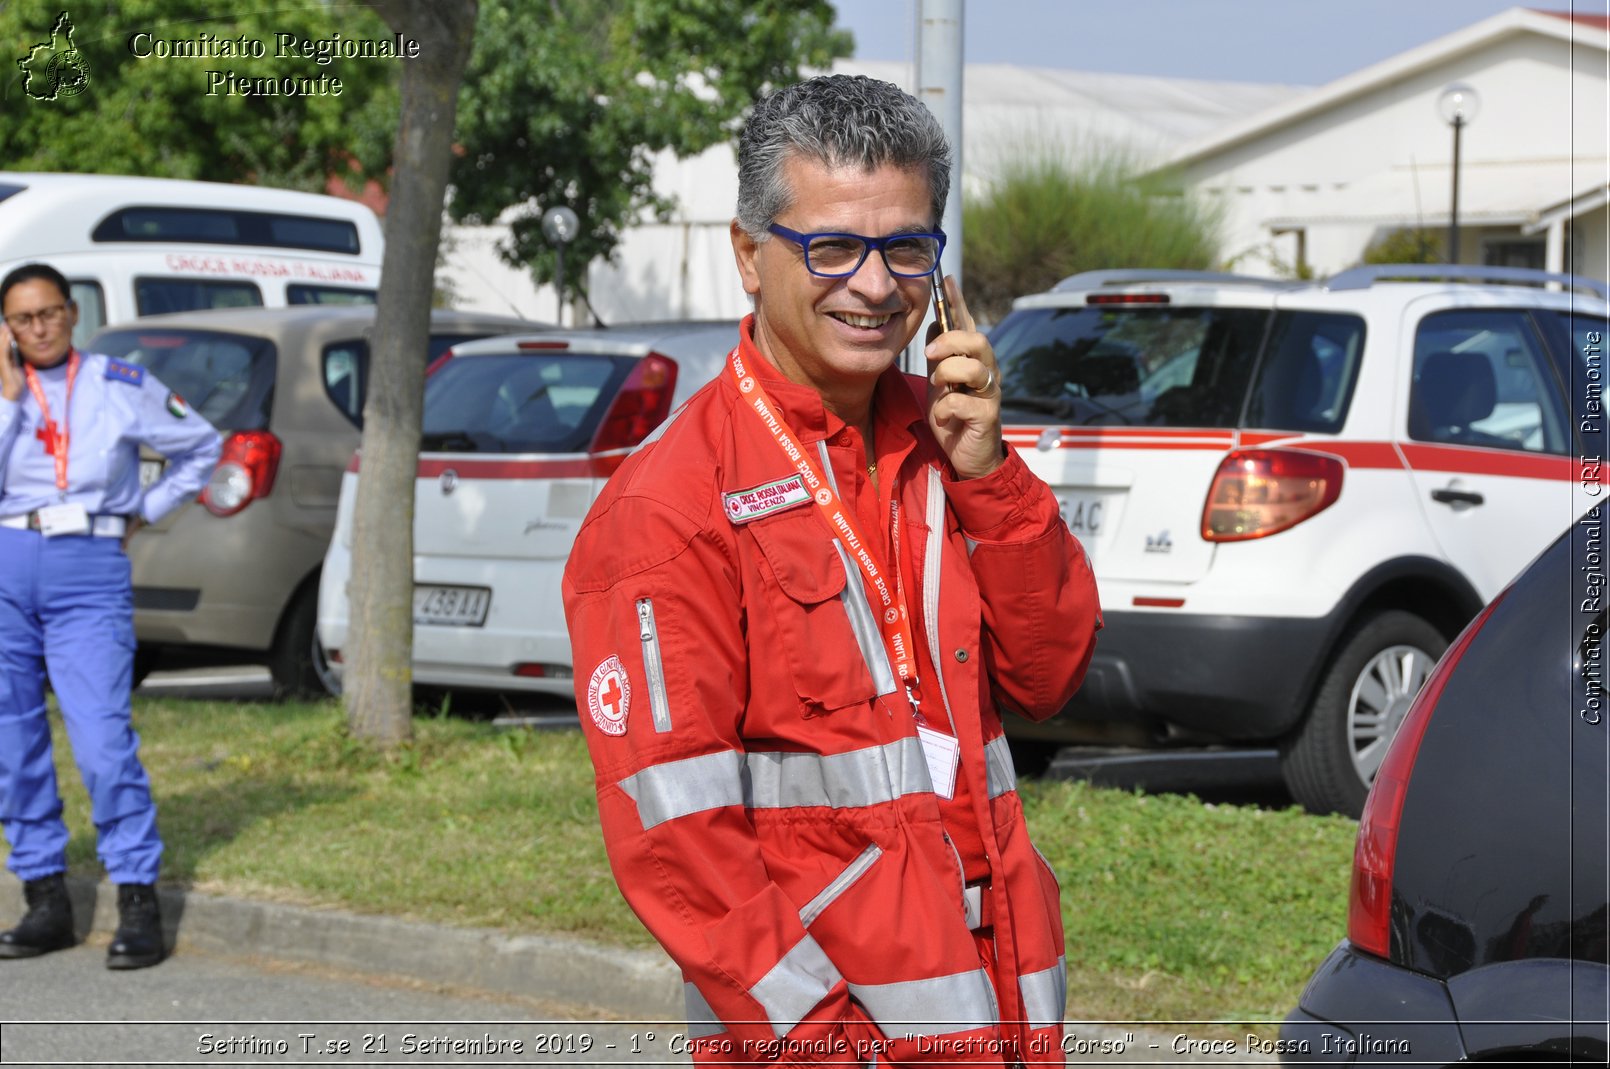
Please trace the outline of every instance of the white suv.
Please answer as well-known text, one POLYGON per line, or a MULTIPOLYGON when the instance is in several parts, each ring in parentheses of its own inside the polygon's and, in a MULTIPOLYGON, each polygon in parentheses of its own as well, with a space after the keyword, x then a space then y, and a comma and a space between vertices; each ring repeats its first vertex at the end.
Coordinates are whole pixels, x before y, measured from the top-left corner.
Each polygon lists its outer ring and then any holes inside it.
POLYGON ((1074 275, 1046 293, 1022 298, 990 336, 1001 365, 1007 439, 1054 489, 1070 527, 1083 541, 1099 581, 1106 622, 1087 681, 1068 711, 1044 725, 1016 723, 1019 737, 1125 744, 1278 743, 1286 782, 1296 799, 1312 810, 1357 813, 1389 740, 1436 658, 1471 617, 1603 492, 1604 421, 1600 389, 1609 292, 1602 283, 1525 270, 1417 265, 1357 268, 1317 284, 1176 271, 1121 271, 1074 275))

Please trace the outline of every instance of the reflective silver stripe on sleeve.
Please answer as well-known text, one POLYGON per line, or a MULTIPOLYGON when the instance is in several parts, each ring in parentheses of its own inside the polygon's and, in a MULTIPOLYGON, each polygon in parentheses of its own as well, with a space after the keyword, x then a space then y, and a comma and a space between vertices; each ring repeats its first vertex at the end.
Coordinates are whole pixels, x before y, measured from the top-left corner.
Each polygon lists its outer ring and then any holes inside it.
POLYGON ((621 789, 636 802, 643 828, 647 830, 667 821, 702 811, 743 804, 744 800, 741 774, 742 758, 737 751, 728 750, 706 755, 650 766, 618 782, 621 789))
POLYGON ((812 806, 848 809, 887 803, 908 794, 932 792, 933 787, 921 743, 913 737, 887 744, 834 755, 803 753, 759 752, 745 755, 747 778, 743 802, 754 809, 781 809, 812 806))
POLYGON ((882 849, 876 844, 871 844, 864 850, 836 877, 801 909, 799 915, 801 924, 807 928, 835 901, 857 881, 881 857, 882 849))
POLYGON ((684 982, 685 1011, 687 1020, 687 1034, 689 1039, 698 1039, 720 1034, 726 1030, 694 983, 684 982))
MULTIPOLYGON (((873 614, 859 570, 852 562, 840 540, 834 536, 832 541, 846 573, 846 584, 840 597, 859 648, 879 696, 896 692, 896 681, 876 618, 873 614)), ((829 484, 837 495, 838 489, 825 440, 818 443, 818 449, 829 484)))
POLYGON ((885 1035, 944 1035, 996 1026, 998 1022, 997 1003, 986 972, 981 969, 937 978, 876 985, 849 984, 849 991, 865 1008, 885 1035))
POLYGON ((996 798, 1017 788, 1014 763, 1011 755, 1007 738, 1003 735, 986 744, 985 751, 987 778, 987 794, 990 799, 996 798))
POLYGON ((1048 969, 1020 976, 1019 985, 1026 1018, 1031 1029, 1045 1029, 1062 1023, 1066 1012, 1066 971, 1065 956, 1059 956, 1056 965, 1048 969))
POLYGON ((807 933, 763 978, 751 987, 749 993, 762 1007, 775 1035, 780 1038, 788 1032, 825 997, 842 978, 838 970, 813 938, 807 933))

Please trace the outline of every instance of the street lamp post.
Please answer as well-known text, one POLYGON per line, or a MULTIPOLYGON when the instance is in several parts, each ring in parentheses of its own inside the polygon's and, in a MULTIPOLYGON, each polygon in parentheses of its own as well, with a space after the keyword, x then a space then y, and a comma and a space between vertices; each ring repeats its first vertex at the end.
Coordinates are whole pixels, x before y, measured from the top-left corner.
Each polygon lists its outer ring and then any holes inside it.
POLYGON ((563 317, 565 293, 565 274, 564 261, 565 247, 579 234, 579 217, 569 206, 557 206, 547 210, 542 217, 541 226, 544 234, 556 248, 556 281, 558 297, 558 325, 563 326, 563 317))
POLYGON ((1473 87, 1464 83, 1453 83, 1444 89, 1438 98, 1438 111, 1443 120, 1451 126, 1453 131, 1453 143, 1451 205, 1448 232, 1448 262, 1456 265, 1460 260, 1459 204, 1462 130, 1473 121, 1479 111, 1480 99, 1473 87))

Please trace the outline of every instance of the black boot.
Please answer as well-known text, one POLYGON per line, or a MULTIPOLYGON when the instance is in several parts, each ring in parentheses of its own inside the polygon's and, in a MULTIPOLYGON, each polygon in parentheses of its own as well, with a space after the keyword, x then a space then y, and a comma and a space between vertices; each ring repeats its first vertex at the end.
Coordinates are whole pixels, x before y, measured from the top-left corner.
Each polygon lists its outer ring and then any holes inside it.
POLYGON ((70 901, 63 873, 24 882, 24 896, 29 909, 16 927, 0 934, 0 958, 26 958, 73 946, 75 941, 70 901))
POLYGON ((107 969, 136 969, 155 965, 164 958, 164 949, 159 904, 155 887, 148 884, 118 884, 119 924, 108 950, 107 969))

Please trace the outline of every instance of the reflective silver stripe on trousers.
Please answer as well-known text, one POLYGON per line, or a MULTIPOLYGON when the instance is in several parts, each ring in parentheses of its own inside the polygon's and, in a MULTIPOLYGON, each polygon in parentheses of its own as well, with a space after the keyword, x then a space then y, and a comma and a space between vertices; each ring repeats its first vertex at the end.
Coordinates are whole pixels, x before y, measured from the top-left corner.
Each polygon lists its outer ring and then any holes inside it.
POLYGON ((842 978, 839 971, 814 939, 807 933, 763 978, 751 987, 749 993, 762 1007, 775 1035, 780 1038, 789 1031, 824 998, 842 978))
POLYGON ((741 755, 736 751, 729 750, 650 766, 618 782, 621 789, 636 802, 643 828, 647 830, 667 821, 694 813, 744 803, 741 781, 741 755))
POLYGON ((1059 956, 1056 965, 1048 969, 1020 976, 1019 985, 1025 1014, 1031 1029, 1042 1029, 1061 1024, 1064 1020, 1066 1004, 1066 971, 1065 956, 1059 956))
MULTIPOLYGON (((896 681, 877 621, 872 611, 859 570, 838 538, 831 538, 845 571, 846 582, 841 598, 854 635, 878 695, 893 694, 896 690, 896 681)), ((837 495, 838 489, 825 440, 817 443, 822 465, 830 485, 837 495)))
POLYGON ((1006 737, 1004 735, 993 740, 985 746, 988 797, 993 799, 1017 788, 1014 764, 1006 737))
POLYGON ((689 982, 684 982, 684 998, 687 1023, 687 1034, 689 1039, 698 1039, 720 1034, 727 1030, 696 986, 689 982))
POLYGON ((906 795, 932 792, 933 787, 921 743, 913 737, 887 744, 834 755, 764 752, 747 754, 745 761, 747 780, 743 793, 745 804, 754 809, 776 809, 814 806, 840 809, 864 807, 889 802, 906 795))
POLYGON ((636 802, 644 830, 686 815, 739 804, 751 809, 781 809, 802 807, 859 808, 890 802, 906 795, 932 792, 932 783, 920 740, 909 738, 878 746, 832 755, 773 752, 740 753, 727 751, 652 765, 618 782, 622 790, 636 802))
POLYGON ((850 993, 863 1005, 886 1036, 916 1035, 929 1036, 945 1035, 994 1026, 998 1023, 998 1007, 986 972, 982 969, 936 978, 875 985, 849 984, 850 993))

